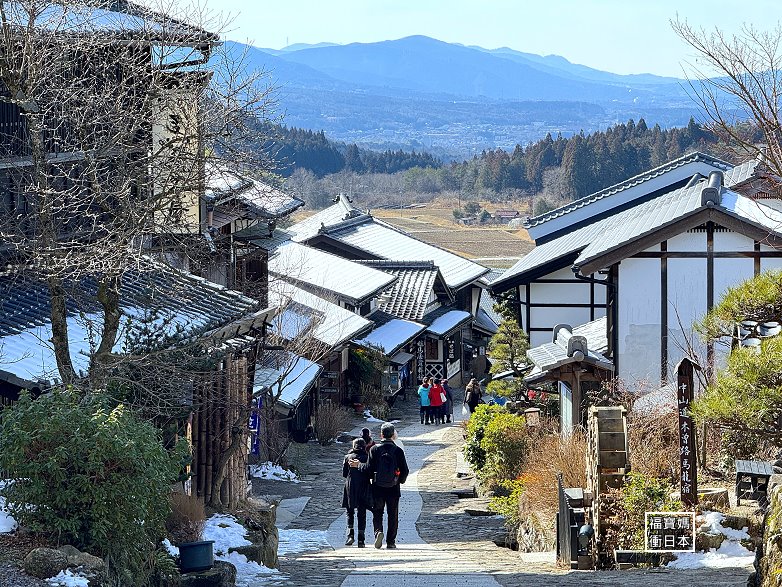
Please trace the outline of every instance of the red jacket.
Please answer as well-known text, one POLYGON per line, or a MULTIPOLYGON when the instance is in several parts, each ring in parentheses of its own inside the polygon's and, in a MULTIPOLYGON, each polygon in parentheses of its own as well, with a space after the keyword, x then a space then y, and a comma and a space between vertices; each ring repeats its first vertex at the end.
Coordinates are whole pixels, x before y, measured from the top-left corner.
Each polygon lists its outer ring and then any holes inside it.
POLYGON ((444 394, 444 388, 439 384, 433 384, 429 391, 429 397, 431 406, 438 407, 444 404, 443 399, 442 401, 441 393, 444 394))

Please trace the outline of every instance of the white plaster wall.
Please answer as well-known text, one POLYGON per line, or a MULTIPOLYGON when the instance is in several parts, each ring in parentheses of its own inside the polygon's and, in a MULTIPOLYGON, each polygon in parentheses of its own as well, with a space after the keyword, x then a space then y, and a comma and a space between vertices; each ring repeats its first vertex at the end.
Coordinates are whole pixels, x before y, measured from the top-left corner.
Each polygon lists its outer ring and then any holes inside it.
POLYGON ((751 279, 754 275, 754 260, 750 258, 714 258, 714 303, 718 304, 729 287, 734 287, 747 279, 751 279))
POLYGON ((540 308, 532 307, 531 312, 530 328, 545 328, 552 331, 556 324, 566 323, 572 326, 577 326, 591 321, 590 308, 577 308, 564 306, 540 308))
POLYGON ((521 302, 525 302, 526 300, 526 287, 521 285, 518 289, 519 293, 519 298, 521 302))
POLYGON ((714 251, 754 251, 754 240, 742 234, 734 232, 714 232, 714 251))
POLYGON ((675 236, 667 241, 667 251, 688 252, 696 251, 705 253, 707 240, 705 232, 686 232, 675 236))
POLYGON ((660 332, 661 328, 660 277, 660 259, 629 258, 622 261, 619 271, 618 338, 619 376, 631 385, 644 381, 658 382, 660 370, 660 332))
POLYGON ((761 258, 760 268, 761 272, 773 270, 782 270, 782 258, 777 257, 775 258, 761 258))
POLYGON ((698 356, 704 363, 706 358, 706 349, 698 334, 694 332, 692 326, 695 321, 701 319, 707 310, 707 291, 706 258, 700 259, 668 259, 668 354, 669 374, 678 361, 685 356, 684 350, 689 340, 698 356))
MULTIPOLYGON (((564 305, 571 304, 590 304, 590 292, 591 284, 586 282, 580 282, 578 283, 532 283, 530 286, 530 297, 532 303, 559 303, 564 305)), ((601 285, 596 285, 595 288, 605 288, 601 285)))
POLYGON ((530 347, 533 348, 539 346, 543 344, 552 342, 552 332, 531 332, 529 336, 530 343, 530 347))

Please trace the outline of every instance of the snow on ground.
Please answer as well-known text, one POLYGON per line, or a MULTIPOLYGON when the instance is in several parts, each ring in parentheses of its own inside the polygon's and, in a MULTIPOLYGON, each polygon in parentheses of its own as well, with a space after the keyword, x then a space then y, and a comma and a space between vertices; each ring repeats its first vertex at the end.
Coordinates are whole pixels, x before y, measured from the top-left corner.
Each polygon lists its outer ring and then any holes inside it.
POLYGON ((264 579, 272 575, 279 576, 279 570, 269 568, 247 559, 246 556, 233 552, 227 552, 230 547, 246 546, 252 544, 246 537, 246 529, 231 515, 217 514, 210 517, 206 523, 203 535, 203 540, 214 540, 214 551, 216 559, 229 562, 237 568, 237 578, 236 583, 237 587, 255 587, 263 584, 264 579))
POLYGON ((326 531, 314 531, 291 529, 279 530, 279 540, 278 555, 282 556, 287 554, 314 551, 318 551, 329 546, 326 531))
POLYGON ((296 475, 293 471, 287 470, 278 465, 275 465, 267 461, 265 463, 250 465, 250 475, 253 477, 263 479, 269 479, 283 481, 289 481, 295 483, 300 483, 296 475))
POLYGON ((57 575, 46 580, 50 585, 60 587, 89 587, 89 580, 81 575, 72 573, 69 569, 62 571, 57 575))
MULTIPOLYGON (((254 587, 262 585, 266 579, 272 577, 276 582, 284 578, 277 569, 271 569, 248 560, 245 556, 235 552, 229 553, 228 548, 233 547, 250 545, 251 543, 246 537, 246 529, 231 515, 216 514, 207 520, 203 536, 203 540, 211 540, 215 542, 214 546, 215 558, 232 563, 237 569, 237 587, 254 587)), ((329 546, 327 539, 327 532, 323 531, 291 530, 280 530, 278 554, 283 555, 301 552, 318 551, 329 546)), ((170 552, 176 547, 166 545, 170 552)))
POLYGON ((667 568, 680 569, 715 568, 732 568, 752 566, 755 558, 755 553, 741 545, 740 540, 749 538, 748 528, 737 530, 721 526, 725 516, 718 512, 706 512, 700 530, 712 534, 721 533, 727 536, 718 549, 711 549, 707 552, 697 552, 677 553, 677 558, 668 564, 667 568))
MULTIPOLYGON (((5 498, 0 497, 0 533, 9 533, 14 531, 18 526, 15 520, 8 513, 5 509, 5 498)), ((9 481, 0 480, 0 489, 2 489, 9 481)))
MULTIPOLYGON (((370 410, 366 409, 368 410, 364 410, 363 415, 367 422, 374 423, 386 423, 387 421, 380 419, 376 418, 372 415, 370 410)), ((393 420, 389 423, 395 424, 399 422, 399 420, 393 420)))

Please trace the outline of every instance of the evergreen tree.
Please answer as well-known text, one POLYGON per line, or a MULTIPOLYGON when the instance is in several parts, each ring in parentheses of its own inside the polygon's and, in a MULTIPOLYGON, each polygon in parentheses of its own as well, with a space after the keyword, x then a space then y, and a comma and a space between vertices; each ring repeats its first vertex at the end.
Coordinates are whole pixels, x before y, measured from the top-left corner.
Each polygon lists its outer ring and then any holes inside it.
POLYGON ((513 376, 491 381, 486 388, 488 392, 495 395, 514 398, 521 397, 528 401, 525 387, 523 383, 523 378, 529 370, 526 352, 529 348, 528 340, 526 334, 521 330, 513 309, 506 299, 494 304, 494 310, 500 315, 501 319, 497 333, 491 337, 488 347, 488 353, 493 362, 489 372, 492 376, 502 373, 511 372, 513 376))

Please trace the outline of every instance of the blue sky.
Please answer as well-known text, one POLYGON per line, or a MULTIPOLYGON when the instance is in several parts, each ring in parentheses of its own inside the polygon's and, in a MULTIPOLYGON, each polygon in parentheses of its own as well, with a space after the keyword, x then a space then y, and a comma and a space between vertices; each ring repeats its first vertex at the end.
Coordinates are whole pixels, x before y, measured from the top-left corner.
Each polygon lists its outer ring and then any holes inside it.
POLYGON ((258 47, 280 48, 287 44, 329 41, 337 43, 372 42, 419 34, 450 42, 494 48, 502 46, 537 54, 559 54, 574 62, 618 73, 650 73, 682 77, 681 61, 692 60, 692 52, 673 34, 668 23, 677 13, 692 23, 711 29, 716 25, 729 32, 737 32, 744 21, 761 27, 772 25, 782 19, 782 4, 777 0, 533 0, 204 0, 207 8, 235 15, 227 37, 242 42, 250 40, 258 47))

